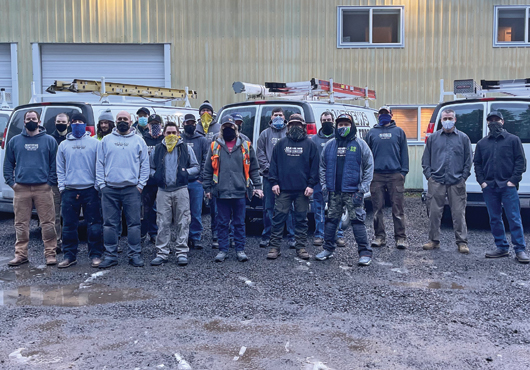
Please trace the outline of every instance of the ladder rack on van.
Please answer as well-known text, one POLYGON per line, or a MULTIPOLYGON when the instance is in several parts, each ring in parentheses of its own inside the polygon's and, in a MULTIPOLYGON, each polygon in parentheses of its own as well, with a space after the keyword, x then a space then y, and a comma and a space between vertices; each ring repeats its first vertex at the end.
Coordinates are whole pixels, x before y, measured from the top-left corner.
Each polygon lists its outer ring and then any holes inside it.
POLYGON ((7 101, 8 96, 9 98, 9 93, 6 93, 5 88, 1 88, 0 91, 0 109, 11 109, 7 101))
POLYGON ((457 94, 462 96, 466 99, 484 98, 489 93, 504 94, 517 97, 530 97, 530 78, 525 79, 503 80, 480 80, 480 86, 472 79, 456 80, 454 81, 453 92, 445 92, 443 86, 443 78, 440 82, 440 103, 443 103, 445 95, 452 95, 455 101, 457 94))
POLYGON ((295 82, 288 83, 266 82, 265 85, 261 85, 242 82, 234 82, 232 86, 236 94, 241 93, 246 93, 246 100, 273 97, 295 100, 328 100, 331 104, 336 100, 357 100, 364 99, 367 105, 368 100, 376 99, 376 92, 367 88, 362 88, 333 82, 333 80, 326 81, 313 78, 309 81, 295 82))
POLYGON ((72 82, 56 81, 45 90, 49 93, 54 94, 57 92, 64 92, 83 93, 90 92, 103 98, 112 95, 134 97, 162 99, 180 101, 186 101, 186 107, 190 107, 189 100, 190 98, 194 99, 197 98, 197 92, 194 90, 189 90, 187 86, 185 89, 177 89, 130 84, 107 82, 102 77, 101 81, 95 80, 74 79, 72 82))

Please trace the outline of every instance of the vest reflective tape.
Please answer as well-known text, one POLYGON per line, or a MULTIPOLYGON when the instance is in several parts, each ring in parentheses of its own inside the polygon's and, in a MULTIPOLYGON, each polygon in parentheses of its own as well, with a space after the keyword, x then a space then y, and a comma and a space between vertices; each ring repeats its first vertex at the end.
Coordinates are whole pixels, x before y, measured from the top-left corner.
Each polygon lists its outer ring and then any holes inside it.
MULTIPOLYGON (((215 141, 211 143, 211 148, 212 154, 211 158, 213 171, 213 182, 217 184, 218 183, 220 163, 220 147, 219 142, 215 141)), ((246 186, 249 187, 250 185, 250 179, 249 175, 250 169, 250 156, 249 151, 251 143, 247 141, 243 141, 241 146, 241 150, 243 155, 243 164, 246 186)))

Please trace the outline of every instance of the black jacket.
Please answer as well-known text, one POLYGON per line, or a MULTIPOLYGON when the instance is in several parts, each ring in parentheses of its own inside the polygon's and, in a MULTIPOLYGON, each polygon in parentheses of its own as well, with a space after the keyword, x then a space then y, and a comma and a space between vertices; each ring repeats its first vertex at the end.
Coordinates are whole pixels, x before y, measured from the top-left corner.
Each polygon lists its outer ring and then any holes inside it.
MULTIPOLYGON (((59 145, 66 139, 66 135, 64 136, 60 135, 57 130, 54 130, 52 134, 50 135, 56 140, 57 144, 58 145, 59 145)), ((67 130, 67 134, 71 131, 69 127, 67 130)))
POLYGON ((383 126, 377 125, 368 132, 365 139, 373 154, 374 162, 374 173, 395 173, 399 172, 405 177, 409 171, 409 167, 408 144, 405 132, 400 127, 396 127, 396 122, 392 121, 388 126, 383 126))
POLYGON ((189 176, 189 182, 197 181, 203 181, 203 177, 204 167, 206 161, 206 157, 210 146, 210 142, 199 132, 195 131, 193 135, 189 135, 184 132, 181 137, 184 143, 185 143, 194 151, 196 158, 199 163, 200 167, 200 173, 196 176, 189 176))
POLYGON ((473 162, 474 162, 476 177, 479 184, 486 182, 487 186, 503 188, 507 186, 508 180, 518 187, 519 182, 522 180, 522 175, 526 170, 526 160, 523 147, 520 138, 503 130, 501 134, 496 138, 490 135, 483 138, 477 143, 473 162))
POLYGON ((319 168, 320 158, 317 145, 308 137, 300 141, 295 141, 288 137, 286 137, 278 141, 273 150, 269 173, 269 180, 273 186, 280 185, 280 191, 294 192, 303 191, 308 187, 312 188, 319 183, 319 168))
MULTIPOLYGON (((161 143, 156 146, 152 155, 153 157, 153 161, 157 166, 154 174, 150 180, 161 189, 167 189, 166 178, 166 168, 165 157, 168 152, 166 146, 161 143)), ((175 187, 178 188, 186 187, 188 184, 188 175, 187 168, 191 167, 190 164, 190 158, 187 145, 182 144, 176 146, 175 150, 177 150, 178 158, 178 165, 176 171, 177 174, 175 187)))
MULTIPOLYGON (((163 141, 164 137, 165 136, 161 135, 156 138, 152 137, 148 130, 147 130, 143 132, 142 136, 144 140, 146 143, 148 150, 148 154, 151 155, 154 151, 155 147, 163 141)), ((150 177, 147 183, 148 186, 156 186, 157 184, 155 180, 151 177, 150 177)))

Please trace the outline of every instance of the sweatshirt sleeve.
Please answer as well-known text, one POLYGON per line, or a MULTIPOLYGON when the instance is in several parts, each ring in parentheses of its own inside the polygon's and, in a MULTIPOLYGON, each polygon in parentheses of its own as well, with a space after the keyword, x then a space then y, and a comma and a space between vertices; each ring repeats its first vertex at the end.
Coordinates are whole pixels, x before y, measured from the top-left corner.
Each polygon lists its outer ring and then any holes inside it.
POLYGON ((374 162, 372 153, 367 144, 360 138, 358 141, 361 147, 362 161, 362 174, 359 189, 362 193, 366 193, 370 191, 370 185, 373 179, 374 166, 374 162))
POLYGON ((65 188, 66 166, 66 161, 64 151, 64 145, 60 145, 58 148, 56 160, 56 167, 59 191, 62 192, 65 188))
POLYGON ((194 176, 198 175, 200 170, 200 166, 193 150, 191 147, 187 146, 187 144, 182 144, 185 145, 188 150, 189 160, 189 167, 187 168, 188 176, 194 176))
POLYGON ((207 193, 211 193, 211 190, 213 178, 213 170, 211 156, 212 156, 211 152, 211 148, 209 148, 207 153, 206 160, 204 168, 203 180, 203 184, 204 192, 207 193))
POLYGON ((465 138, 464 155, 464 161, 463 176, 465 182, 471 175, 472 159, 472 147, 471 142, 468 136, 466 134, 465 138))
POLYGON ((106 186, 105 179, 105 140, 103 140, 99 142, 97 151, 96 170, 96 179, 97 187, 101 190, 106 186))
POLYGON ((140 151, 139 155, 140 157, 140 162, 139 179, 137 187, 143 189, 149 179, 150 169, 148 150, 147 146, 144 140, 142 138, 139 140, 140 146, 140 151))
POLYGON ((3 169, 4 179, 7 185, 13 187, 15 183, 14 176, 14 171, 16 166, 15 153, 14 155, 13 144, 14 140, 12 139, 8 144, 5 153, 4 165, 3 169))
POLYGON ((260 135, 258 139, 257 146, 257 157, 260 169, 261 176, 262 175, 266 177, 269 176, 270 166, 270 164, 267 158, 265 151, 267 138, 266 137, 266 132, 268 131, 264 130, 260 135))
POLYGON ((319 158, 319 153, 317 145, 311 140, 310 143, 311 144, 310 149, 311 147, 310 154, 310 175, 308 181, 308 187, 313 188, 319 183, 319 167, 320 163, 319 158))
POLYGON ((280 143, 277 143, 274 147, 273 149, 270 166, 268 172, 268 177, 270 182, 272 186, 279 185, 278 163, 277 159, 280 143))
POLYGON ((526 170, 526 160, 523 147, 520 138, 515 137, 513 141, 514 166, 514 171, 509 181, 517 186, 522 179, 522 175, 526 170))
POLYGON ((325 160, 326 156, 326 152, 328 149, 329 143, 333 140, 329 140, 325 145, 323 149, 320 157, 319 166, 319 178, 321 186, 323 191, 325 191, 327 187, 326 184, 326 174, 327 164, 325 160))
POLYGON ((252 182, 254 190, 255 189, 262 189, 261 176, 260 178, 259 171, 259 166, 257 156, 254 149, 252 145, 250 147, 250 178, 252 182))
POLYGON ((482 160, 480 141, 476 146, 475 153, 473 160, 477 182, 481 185, 485 181, 482 160))
POLYGON ((203 181, 204 169, 208 152, 209 147, 208 142, 204 137, 202 141, 201 139, 201 144, 202 148, 201 153, 202 157, 196 159, 201 161, 200 164, 200 172, 198 177, 198 181, 202 182, 203 181))
POLYGON ((422 163, 423 173, 426 179, 429 179, 431 176, 431 147, 432 135, 428 137, 424 150, 422 157, 422 163))
POLYGON ((52 140, 49 140, 50 144, 49 157, 49 167, 48 178, 47 183, 51 186, 56 186, 57 184, 57 178, 56 159, 58 147, 56 140, 51 137, 49 138, 52 140))
POLYGON ((402 129, 402 131, 401 150, 401 173, 404 177, 408 174, 409 170, 409 164, 408 145, 407 138, 405 133, 402 129))

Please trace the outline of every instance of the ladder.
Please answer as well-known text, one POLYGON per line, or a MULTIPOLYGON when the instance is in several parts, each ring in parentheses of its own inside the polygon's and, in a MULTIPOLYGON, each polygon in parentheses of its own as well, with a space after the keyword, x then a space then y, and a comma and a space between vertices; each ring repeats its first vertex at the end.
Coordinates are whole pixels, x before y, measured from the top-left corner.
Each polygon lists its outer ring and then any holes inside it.
POLYGON ((8 98, 10 98, 10 94, 5 91, 5 88, 1 88, 0 91, 0 109, 11 109, 7 101, 8 98))
POLYGON ((453 91, 451 92, 445 92, 443 88, 443 78, 440 82, 440 103, 444 102, 444 95, 452 95, 455 100, 457 95, 461 95, 466 99, 477 99, 486 97, 486 94, 490 93, 504 94, 516 97, 530 97, 530 78, 525 79, 503 80, 481 80, 479 85, 472 79, 454 80, 453 91))
POLYGON ((189 90, 187 86, 185 89, 178 89, 129 84, 110 82, 106 82, 104 77, 101 81, 93 80, 75 79, 71 82, 57 80, 45 90, 49 93, 54 94, 57 92, 92 93, 104 98, 110 95, 114 95, 127 97, 135 97, 161 99, 186 102, 186 107, 190 107, 189 99, 197 99, 197 92, 194 90, 189 90))
POLYGON ((331 104, 336 100, 357 100, 364 99, 366 104, 368 100, 376 99, 376 92, 367 88, 362 88, 344 84, 336 83, 331 78, 329 81, 312 78, 308 81, 284 83, 272 82, 267 82, 263 85, 254 84, 242 82, 234 82, 232 86, 235 93, 246 93, 246 100, 272 97, 301 100, 328 100, 331 104))

